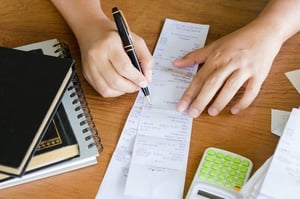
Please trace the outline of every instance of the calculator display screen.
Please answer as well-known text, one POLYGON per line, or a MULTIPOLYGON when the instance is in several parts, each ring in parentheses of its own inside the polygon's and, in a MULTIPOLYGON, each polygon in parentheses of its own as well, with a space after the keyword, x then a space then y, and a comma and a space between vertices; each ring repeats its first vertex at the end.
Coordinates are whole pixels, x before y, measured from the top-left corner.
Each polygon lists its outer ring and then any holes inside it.
POLYGON ((207 191, 199 190, 198 190, 197 194, 201 196, 207 197, 209 199, 226 199, 222 197, 220 197, 211 193, 205 192, 207 191))

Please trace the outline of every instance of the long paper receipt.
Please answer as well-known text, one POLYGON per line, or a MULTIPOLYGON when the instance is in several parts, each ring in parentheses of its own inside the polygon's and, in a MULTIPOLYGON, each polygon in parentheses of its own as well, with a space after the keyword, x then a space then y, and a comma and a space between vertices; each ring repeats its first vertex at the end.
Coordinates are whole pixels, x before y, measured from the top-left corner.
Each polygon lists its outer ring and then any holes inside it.
POLYGON ((182 114, 176 111, 176 106, 183 93, 190 83, 197 70, 196 65, 181 69, 176 68, 172 65, 172 61, 192 51, 204 46, 208 31, 208 26, 197 24, 166 19, 163 26, 162 30, 153 55, 155 63, 153 71, 153 79, 149 87, 151 95, 151 106, 145 101, 142 93, 140 92, 130 112, 107 170, 105 176, 99 189, 96 198, 101 199, 164 199, 168 198, 177 199, 183 198, 183 192, 192 124, 192 119, 185 113, 182 114))

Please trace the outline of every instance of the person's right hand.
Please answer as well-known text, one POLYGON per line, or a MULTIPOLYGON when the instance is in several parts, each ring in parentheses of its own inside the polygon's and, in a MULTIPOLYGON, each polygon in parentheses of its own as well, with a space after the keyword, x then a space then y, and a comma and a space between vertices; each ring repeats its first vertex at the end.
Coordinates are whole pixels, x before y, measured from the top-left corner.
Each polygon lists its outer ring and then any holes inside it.
POLYGON ((142 68, 143 74, 136 69, 132 64, 124 49, 116 27, 114 23, 108 19, 104 19, 91 24, 88 24, 82 29, 81 34, 77 34, 77 39, 80 46, 83 69, 83 74, 86 79, 94 88, 94 89, 104 97, 113 97, 122 95, 126 93, 131 93, 137 91, 142 87, 146 87, 151 80, 153 63, 153 59, 143 39, 134 33, 131 33, 136 52, 142 68))

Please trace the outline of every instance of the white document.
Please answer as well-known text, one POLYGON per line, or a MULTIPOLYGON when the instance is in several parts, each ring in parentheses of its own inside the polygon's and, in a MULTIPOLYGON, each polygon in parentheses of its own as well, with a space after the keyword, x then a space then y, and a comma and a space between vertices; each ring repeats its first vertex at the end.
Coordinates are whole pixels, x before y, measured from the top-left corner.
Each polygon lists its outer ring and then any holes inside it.
POLYGON ((270 165, 262 185, 258 199, 271 199, 294 198, 299 198, 300 192, 300 143, 300 110, 294 108, 292 111, 282 135, 277 146, 270 165))
POLYGON ((152 105, 147 104, 142 93, 140 92, 130 113, 120 137, 116 148, 96 197, 102 199, 136 199, 149 198, 153 199, 164 198, 181 199, 183 195, 185 175, 191 131, 192 123, 192 119, 185 114, 181 114, 176 111, 176 106, 182 94, 189 84, 197 70, 197 66, 193 66, 183 69, 177 69, 172 65, 172 61, 184 55, 189 52, 204 46, 208 30, 208 26, 204 25, 182 22, 166 19, 153 55, 155 63, 152 82, 149 86, 151 97, 152 105))

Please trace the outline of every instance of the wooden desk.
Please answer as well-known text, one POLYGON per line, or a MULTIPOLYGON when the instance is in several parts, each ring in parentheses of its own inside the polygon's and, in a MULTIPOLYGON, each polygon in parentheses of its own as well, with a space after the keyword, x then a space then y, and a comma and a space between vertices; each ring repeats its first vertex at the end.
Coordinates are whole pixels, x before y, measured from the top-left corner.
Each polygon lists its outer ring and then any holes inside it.
MULTIPOLYGON (((292 86, 283 73, 300 67, 300 35, 298 34, 285 43, 275 61, 271 71, 261 90, 260 94, 249 108, 240 114, 235 116, 231 115, 228 108, 217 117, 210 117, 205 113, 200 117, 194 120, 192 134, 185 186, 185 194, 190 184, 202 154, 206 147, 213 146, 223 148, 249 157, 254 163, 254 170, 261 166, 266 159, 272 154, 279 138, 270 133, 270 118, 271 108, 280 109, 290 111, 292 107, 298 106, 300 102, 300 96, 292 86)), ((117 6, 124 11, 132 30, 144 38, 151 51, 154 49, 163 21, 166 17, 174 19, 210 25, 207 44, 239 28, 255 18, 268 1, 264 0, 249 1, 245 0, 171 0, 157 1, 137 0, 125 1, 121 0, 109 1, 102 0, 103 7, 106 13, 111 16, 110 11, 113 6, 117 6)), ((105 99, 98 95, 81 76, 82 82, 86 96, 105 148, 98 159, 99 163, 97 165, 37 181, 2 190, 0 190, 0 198, 82 198, 86 199, 95 197, 127 117, 137 94, 129 94, 115 98, 105 99)), ((56 38, 69 44, 80 75, 80 52, 74 36, 61 16, 49 1, 33 0, 12 0, 8 1, 0 1, 0 46, 14 47, 47 39, 56 38)), ((242 91, 236 97, 241 97, 242 91)))

